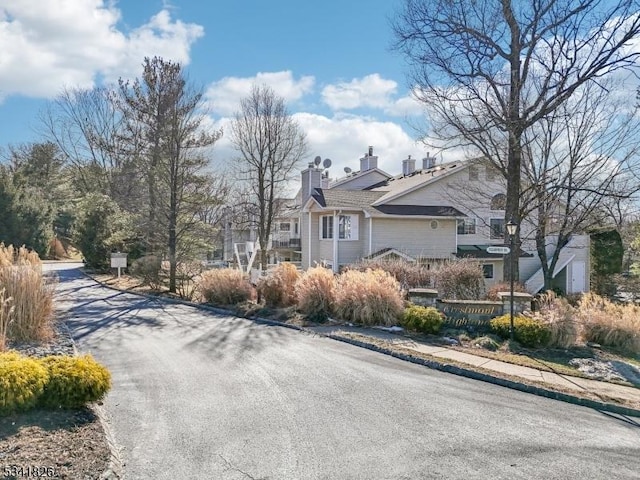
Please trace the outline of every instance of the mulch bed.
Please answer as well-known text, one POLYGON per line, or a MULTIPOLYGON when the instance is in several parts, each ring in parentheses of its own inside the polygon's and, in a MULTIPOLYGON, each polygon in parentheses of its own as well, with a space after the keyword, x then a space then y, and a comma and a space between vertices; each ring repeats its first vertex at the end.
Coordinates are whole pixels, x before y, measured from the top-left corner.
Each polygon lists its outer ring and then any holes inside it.
POLYGON ((0 478, 27 478, 98 479, 108 466, 110 453, 102 426, 94 412, 89 407, 75 410, 36 410, 0 417, 0 478))

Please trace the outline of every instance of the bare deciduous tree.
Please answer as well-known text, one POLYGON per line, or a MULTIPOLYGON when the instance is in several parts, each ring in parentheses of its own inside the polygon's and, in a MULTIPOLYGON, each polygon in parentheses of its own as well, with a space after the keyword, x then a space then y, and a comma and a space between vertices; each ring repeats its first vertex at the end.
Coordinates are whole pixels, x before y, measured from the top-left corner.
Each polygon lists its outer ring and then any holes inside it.
POLYGON ((507 196, 505 220, 520 221, 520 192, 524 134, 527 129, 555 111, 583 85, 620 70, 634 68, 639 54, 628 46, 640 33, 640 18, 637 0, 618 0, 611 2, 596 0, 532 0, 524 3, 505 0, 449 1, 406 0, 393 25, 396 37, 395 48, 404 54, 412 68, 410 78, 416 97, 425 104, 430 122, 429 134, 441 148, 457 146, 467 147, 473 154, 490 159, 507 179, 507 196))
POLYGON ((278 213, 276 200, 282 196, 293 171, 307 151, 306 137, 298 125, 288 112, 283 98, 279 96, 268 86, 254 86, 249 96, 241 101, 240 111, 236 113, 231 126, 231 139, 239 154, 238 177, 247 187, 251 193, 247 210, 254 211, 258 242, 260 246, 260 259, 263 269, 267 268, 268 255, 267 248, 273 222, 278 213))

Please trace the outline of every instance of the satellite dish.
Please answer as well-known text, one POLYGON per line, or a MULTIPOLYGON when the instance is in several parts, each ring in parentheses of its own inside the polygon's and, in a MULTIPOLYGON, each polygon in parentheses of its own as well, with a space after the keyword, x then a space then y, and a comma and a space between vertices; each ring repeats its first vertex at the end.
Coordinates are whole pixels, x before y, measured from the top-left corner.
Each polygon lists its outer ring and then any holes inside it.
POLYGON ((322 161, 320 156, 316 156, 314 160, 314 163, 317 167, 321 162, 322 161))
MULTIPOLYGON (((324 168, 327 169, 331 167, 332 161, 328 158, 324 160, 323 165, 324 168)), ((317 158, 319 158, 318 156, 317 158)))
POLYGON ((346 174, 350 174, 352 171, 353 170, 349 167, 344 167, 344 171, 346 174))

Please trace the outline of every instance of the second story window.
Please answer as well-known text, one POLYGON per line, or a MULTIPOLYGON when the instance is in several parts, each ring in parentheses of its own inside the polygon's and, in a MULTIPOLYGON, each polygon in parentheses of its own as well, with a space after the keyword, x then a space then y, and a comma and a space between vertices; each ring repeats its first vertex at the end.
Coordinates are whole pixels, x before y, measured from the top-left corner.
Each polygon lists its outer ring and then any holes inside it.
POLYGON ((504 238, 505 234, 505 225, 504 218, 490 218, 490 238, 495 239, 499 239, 504 238))
POLYGON ((460 235, 467 235, 476 233, 476 219, 470 218, 466 219, 461 219, 457 221, 457 233, 460 235))
POLYGON ((490 207, 491 210, 504 210, 506 206, 506 195, 501 193, 493 196, 491 200, 490 207))
POLYGON ((290 223, 286 222, 284 222, 279 224, 279 231, 282 232, 290 232, 290 223))
POLYGON ((469 179, 470 181, 474 181, 478 180, 479 176, 479 170, 477 166, 473 165, 470 165, 468 169, 469 175, 469 179))

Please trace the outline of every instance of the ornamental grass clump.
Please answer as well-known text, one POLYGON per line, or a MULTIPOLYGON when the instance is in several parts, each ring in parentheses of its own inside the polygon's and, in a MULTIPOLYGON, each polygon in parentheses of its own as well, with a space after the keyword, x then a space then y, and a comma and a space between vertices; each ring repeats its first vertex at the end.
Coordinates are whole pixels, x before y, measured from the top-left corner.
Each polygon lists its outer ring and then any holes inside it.
POLYGON ((368 269, 375 270, 382 270, 387 272, 395 278, 400 284, 403 289, 407 290, 411 288, 416 288, 423 287, 427 288, 432 286, 434 280, 432 271, 426 265, 415 262, 411 262, 398 258, 389 258, 391 259, 373 260, 366 260, 350 265, 349 269, 353 270, 364 271, 368 269))
POLYGON ((548 346, 560 348, 567 348, 577 344, 579 332, 576 317, 576 311, 565 298, 559 297, 551 290, 539 295, 536 301, 538 306, 538 311, 532 314, 532 318, 542 321, 549 329, 550 335, 548 346))
POLYGON ((0 415, 5 415, 14 412, 26 410, 35 406, 42 394, 49 377, 47 369, 39 361, 22 356, 15 352, 0 353, 0 415))
POLYGON ((335 300, 335 277, 332 271, 322 266, 318 266, 309 269, 300 277, 295 286, 295 292, 297 300, 297 308, 302 313, 310 320, 315 321, 325 321, 332 313, 335 300))
POLYGON ((260 297, 264 300, 266 305, 270 307, 288 307, 294 305, 296 302, 295 286, 301 275, 294 264, 286 262, 278 264, 266 277, 260 279, 258 283, 257 288, 260 297))
POLYGON ((581 297, 578 303, 576 315, 581 327, 581 334, 584 341, 597 343, 604 346, 618 348, 636 354, 640 354, 640 307, 633 304, 616 304, 594 293, 587 293, 581 297))
POLYGON ((0 243, 0 289, 4 290, 5 299, 10 297, 13 310, 7 330, 7 337, 15 340, 24 341, 36 340, 41 341, 51 338, 53 331, 53 306, 54 284, 43 276, 40 260, 37 253, 29 251, 23 247, 16 249, 12 246, 6 247, 0 243))
POLYGON ((402 314, 404 306, 402 292, 399 282, 388 273, 382 270, 369 270, 362 272, 348 269, 337 278, 335 293, 335 313, 341 319, 367 325, 395 325, 402 314))
POLYGON ((246 275, 238 270, 228 268, 226 269, 216 269, 203 272, 198 281, 198 290, 205 302, 220 305, 235 305, 249 300, 252 296, 253 292, 253 288, 246 275))
POLYGON ((90 402, 101 400, 111 387, 111 376, 109 371, 103 366, 94 360, 91 355, 84 355, 80 357, 64 356, 49 356, 40 360, 41 364, 47 369, 48 379, 39 401, 39 405, 48 408, 78 408, 90 402))
POLYGON ((6 347, 7 336, 9 325, 12 320, 13 316, 14 308, 12 305, 12 297, 7 297, 5 287, 0 290, 0 351, 3 351, 6 347))
POLYGON ((478 300, 483 297, 485 287, 483 270, 479 262, 473 260, 461 259, 462 260, 448 261, 438 266, 435 274, 436 282, 436 286, 441 298, 449 299, 468 300, 478 300))

